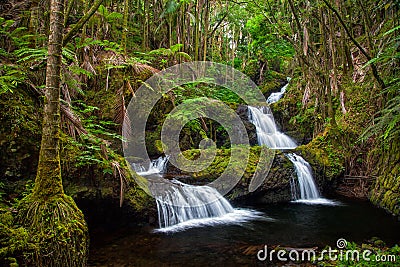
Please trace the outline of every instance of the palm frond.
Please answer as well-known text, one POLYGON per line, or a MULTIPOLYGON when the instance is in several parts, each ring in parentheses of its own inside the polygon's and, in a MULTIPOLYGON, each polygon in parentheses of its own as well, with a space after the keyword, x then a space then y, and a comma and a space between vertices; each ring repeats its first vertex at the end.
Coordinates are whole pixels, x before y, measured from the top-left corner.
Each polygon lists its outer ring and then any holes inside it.
POLYGON ((116 102, 114 108, 115 112, 114 121, 115 122, 120 125, 120 133, 124 132, 125 133, 125 137, 127 137, 131 136, 132 130, 130 121, 125 104, 125 100, 124 95, 123 93, 125 88, 125 84, 121 86, 121 88, 117 91, 117 95, 116 102))
POLYGON ((132 69, 134 74, 138 74, 147 71, 153 74, 158 73, 159 71, 159 70, 152 67, 146 64, 141 63, 139 62, 134 63, 136 64, 132 64, 132 69))
POLYGON ((113 168, 113 172, 114 176, 115 177, 120 179, 120 207, 122 207, 124 196, 124 188, 125 184, 127 187, 128 183, 126 178, 126 174, 124 170, 117 161, 112 161, 111 164, 113 168))
POLYGON ((176 52, 176 55, 179 57, 181 57, 189 61, 192 61, 192 59, 190 55, 184 52, 176 52))
POLYGON ((127 80, 126 82, 125 80, 126 86, 126 87, 128 90, 133 96, 134 98, 135 96, 135 94, 134 89, 133 89, 129 80, 127 80))
POLYGON ((68 130, 68 132, 74 139, 77 133, 79 135, 83 134, 87 134, 87 131, 82 124, 81 120, 76 116, 70 108, 70 106, 61 103, 60 107, 62 122, 64 122, 68 130))

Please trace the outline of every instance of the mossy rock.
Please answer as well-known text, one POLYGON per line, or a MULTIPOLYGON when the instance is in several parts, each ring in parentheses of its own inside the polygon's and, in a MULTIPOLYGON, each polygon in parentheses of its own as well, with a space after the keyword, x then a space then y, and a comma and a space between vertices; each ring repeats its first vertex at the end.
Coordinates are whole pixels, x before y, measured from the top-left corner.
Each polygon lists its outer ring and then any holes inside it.
POLYGON ((340 147, 335 144, 332 137, 336 133, 330 132, 330 128, 327 128, 324 133, 321 134, 315 138, 309 143, 305 145, 299 146, 296 150, 300 151, 303 156, 311 165, 315 171, 315 175, 320 183, 323 183, 324 181, 331 182, 343 175, 345 169, 344 164, 345 156, 344 151, 341 150, 340 147))
POLYGON ((33 240, 30 234, 26 228, 20 226, 15 224, 14 214, 9 211, 5 209, 1 209, 0 212, 0 266, 18 266, 18 262, 21 264, 28 262, 28 257, 34 253, 34 251, 39 249, 39 245, 34 238, 33 240))
POLYGON ((271 93, 280 91, 281 88, 287 83, 287 79, 286 75, 283 74, 275 71, 269 70, 266 74, 262 83, 260 86, 261 91, 264 95, 264 96, 268 97, 271 93))
MULTIPOLYGON (((261 147, 255 146, 250 148, 250 152, 245 171, 241 179, 235 187, 227 195, 228 199, 245 201, 250 200, 256 202, 266 203, 287 201, 291 200, 290 184, 291 180, 296 178, 292 163, 281 153, 277 152, 268 174, 263 183, 255 192, 249 193, 249 185, 258 166, 261 147)), ((206 184, 212 182, 224 172, 231 159, 231 153, 237 153, 243 161, 246 157, 247 148, 238 146, 230 149, 217 149, 215 158, 211 165, 198 172, 180 172, 185 175, 182 181, 191 184, 206 184)), ((212 153, 206 150, 193 149, 182 152, 185 159, 194 160, 202 154, 212 153)), ((235 169, 235 163, 233 163, 233 169, 235 169)), ((237 167, 240 165, 238 161, 237 167)))
POLYGON ((268 81, 264 83, 260 86, 261 91, 265 97, 269 96, 271 93, 279 91, 281 87, 281 83, 279 81, 273 80, 272 81, 268 81))
POLYGON ((369 197, 372 203, 379 207, 384 209, 393 215, 396 216, 400 219, 400 168, 400 164, 396 164, 393 168, 380 175, 377 179, 374 187, 370 193, 369 197))

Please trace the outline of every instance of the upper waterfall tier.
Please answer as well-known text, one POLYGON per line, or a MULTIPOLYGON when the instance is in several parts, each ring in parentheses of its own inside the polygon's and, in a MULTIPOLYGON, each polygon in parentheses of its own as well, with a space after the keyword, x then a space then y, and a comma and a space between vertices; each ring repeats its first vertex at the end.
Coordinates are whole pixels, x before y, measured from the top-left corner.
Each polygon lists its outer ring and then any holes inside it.
POLYGON ((265 145, 270 148, 275 149, 292 149, 297 147, 297 144, 288 136, 278 131, 274 120, 273 115, 269 107, 265 106, 260 107, 256 107, 248 106, 249 117, 249 121, 255 125, 256 129, 257 137, 259 145, 265 145))

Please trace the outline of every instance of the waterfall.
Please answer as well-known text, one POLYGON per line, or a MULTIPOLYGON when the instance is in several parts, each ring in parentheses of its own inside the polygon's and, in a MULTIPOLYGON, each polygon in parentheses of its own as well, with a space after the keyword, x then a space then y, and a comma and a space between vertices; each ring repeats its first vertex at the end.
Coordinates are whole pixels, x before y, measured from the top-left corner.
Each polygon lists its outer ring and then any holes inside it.
MULTIPOLYGON (((281 99, 284 94, 285 93, 287 88, 289 84, 290 83, 287 83, 281 88, 280 92, 272 93, 271 94, 268 98, 267 101, 267 103, 272 104, 270 103, 274 103, 281 99)), ((289 77, 288 79, 288 82, 290 81, 289 77)))
POLYGON ((163 156, 165 157, 160 157, 155 160, 153 160, 149 162, 147 167, 146 167, 141 163, 133 163, 132 166, 133 169, 137 174, 145 176, 147 175, 164 173, 165 171, 169 156, 163 156))
POLYGON ((289 153, 285 155, 294 165, 297 176, 297 182, 291 181, 291 189, 293 202, 308 204, 316 204, 331 205, 335 206, 341 204, 339 202, 327 199, 321 197, 318 189, 313 178, 312 169, 309 163, 305 159, 298 155, 294 153, 289 153))
POLYGON ((150 178, 151 191, 156 200, 158 213, 159 229, 155 230, 157 232, 175 232, 184 230, 189 228, 222 224, 240 224, 252 220, 270 220, 261 213, 253 210, 245 209, 233 208, 229 202, 214 188, 207 186, 196 186, 190 185, 174 180, 162 180, 158 179, 153 181, 150 178))
POLYGON ((189 220, 207 218, 219 217, 234 211, 234 209, 226 199, 215 189, 208 186, 195 186, 182 183, 178 181, 174 180, 173 183, 178 186, 173 186, 162 195, 161 197, 157 198, 157 204, 160 228, 169 227, 189 220))
POLYGON ((188 228, 210 225, 223 224, 239 224, 251 220, 258 219, 256 220, 265 219, 262 213, 253 210, 233 208, 229 202, 214 188, 207 186, 196 186, 190 185, 174 180, 165 179, 159 175, 165 172, 169 156, 165 156, 151 161, 147 168, 142 164, 136 163, 132 164, 132 168, 140 175, 145 176, 148 182, 149 189, 152 195, 156 200, 158 214, 159 228, 156 232, 174 232, 184 230, 188 228))
POLYGON ((321 198, 317 187, 314 181, 312 174, 312 169, 309 163, 300 156, 293 153, 290 153, 285 155, 293 164, 295 168, 298 179, 298 188, 295 188, 296 190, 292 192, 295 200, 304 199, 314 199, 321 198), (297 191, 301 194, 299 196, 297 191))
MULTIPOLYGON (((257 107, 248 106, 248 114, 249 121, 255 125, 259 145, 265 145, 270 148, 275 149, 293 149, 297 147, 297 144, 288 136, 278 131, 274 119, 272 112, 269 106, 257 107)), ((300 156, 294 153, 290 153, 285 155, 294 165, 297 176, 297 183, 291 182, 292 197, 294 201, 310 204, 321 204, 336 205, 336 202, 322 198, 321 197, 312 175, 312 169, 309 163, 300 156)), ((288 83, 281 88, 279 93, 273 93, 268 97, 267 101, 268 105, 279 101, 286 91, 288 83)), ((289 76, 286 80, 290 81, 289 76)))
POLYGON ((288 136, 278 131, 271 110, 268 106, 256 107, 248 106, 248 114, 249 121, 255 125, 256 129, 257 137, 259 145, 265 145, 270 148, 277 149, 292 149, 297 147, 297 144, 288 136))

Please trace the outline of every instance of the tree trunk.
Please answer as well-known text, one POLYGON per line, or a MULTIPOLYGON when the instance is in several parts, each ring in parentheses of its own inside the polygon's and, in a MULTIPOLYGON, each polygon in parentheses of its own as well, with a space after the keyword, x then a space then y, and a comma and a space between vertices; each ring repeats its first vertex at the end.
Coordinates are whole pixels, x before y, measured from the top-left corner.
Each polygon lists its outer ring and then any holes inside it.
POLYGON ((205 10, 205 16, 204 27, 203 44, 203 61, 206 61, 207 59, 207 50, 208 42, 209 24, 209 10, 210 4, 208 0, 206 0, 205 5, 206 9, 205 10))
POLYGON ((195 18, 194 37, 194 61, 198 61, 199 59, 199 38, 200 20, 199 16, 200 10, 200 5, 199 1, 201 0, 196 0, 195 3, 195 18))
POLYGON ((129 0, 125 0, 124 3, 123 21, 123 25, 121 41, 121 46, 123 49, 126 56, 127 50, 126 48, 127 42, 128 22, 129 10, 129 0))
POLYGON ((50 33, 48 45, 48 55, 46 73, 46 81, 45 98, 43 124, 43 128, 37 175, 35 182, 34 193, 37 197, 50 197, 63 194, 63 189, 61 179, 61 173, 59 149, 60 112, 60 102, 59 100, 60 92, 62 49, 62 45, 64 25, 64 16, 63 12, 64 8, 62 0, 51 0, 50 27, 50 33))
MULTIPOLYGON (((352 42, 360 51, 366 58, 369 62, 372 58, 371 55, 365 51, 365 49, 357 42, 344 22, 342 18, 336 9, 326 0, 322 0, 331 11, 335 14, 346 33, 352 42)), ((380 76, 377 68, 375 64, 376 63, 370 63, 372 73, 378 84, 381 89, 385 89, 386 87, 385 83, 384 82, 380 76)))
POLYGON ((19 206, 18 223, 27 228, 31 237, 37 244, 37 248, 31 259, 35 266, 86 266, 88 243, 88 234, 86 224, 82 213, 71 198, 64 194, 61 175, 59 147, 60 115, 60 90, 64 21, 64 0, 51 0, 50 7, 50 33, 48 43, 48 53, 46 73, 46 81, 42 137, 37 174, 33 192, 21 201, 19 206))

